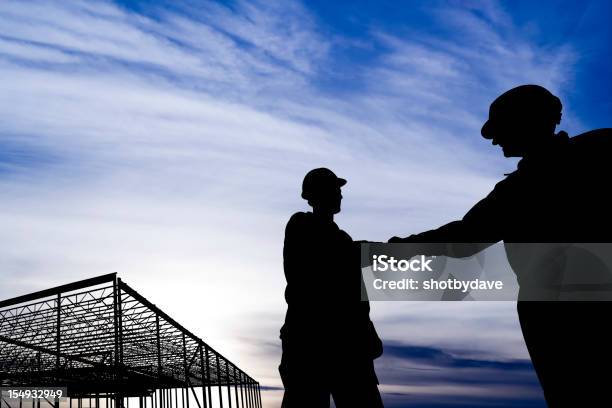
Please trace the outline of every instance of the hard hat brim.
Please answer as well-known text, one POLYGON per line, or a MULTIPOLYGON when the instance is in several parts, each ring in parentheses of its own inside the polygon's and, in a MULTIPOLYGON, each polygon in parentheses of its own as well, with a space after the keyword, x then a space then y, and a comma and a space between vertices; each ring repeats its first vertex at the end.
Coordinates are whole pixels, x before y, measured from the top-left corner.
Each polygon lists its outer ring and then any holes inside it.
POLYGON ((494 125, 490 119, 484 123, 484 124, 481 129, 481 135, 486 139, 493 139, 494 125))

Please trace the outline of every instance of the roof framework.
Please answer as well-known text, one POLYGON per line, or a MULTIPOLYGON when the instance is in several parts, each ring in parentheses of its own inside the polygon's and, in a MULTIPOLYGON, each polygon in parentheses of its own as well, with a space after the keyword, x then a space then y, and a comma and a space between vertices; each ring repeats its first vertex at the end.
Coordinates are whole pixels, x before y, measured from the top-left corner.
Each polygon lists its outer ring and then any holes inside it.
POLYGON ((191 390, 183 404, 194 398, 199 407, 213 407, 213 401, 222 406, 224 399, 231 408, 233 399, 236 407, 243 406, 256 407, 261 405, 259 383, 226 358, 154 305, 120 279, 113 273, 17 297, 0 302, 0 383, 3 387, 32 386, 67 387, 69 396, 76 398, 108 397, 118 408, 123 405, 125 398, 136 397, 146 405, 147 397, 160 408, 174 405, 172 398, 160 397, 175 389, 191 390), (212 388, 218 388, 218 396, 213 397, 212 388), (201 387, 201 393, 196 393, 195 387, 201 387))

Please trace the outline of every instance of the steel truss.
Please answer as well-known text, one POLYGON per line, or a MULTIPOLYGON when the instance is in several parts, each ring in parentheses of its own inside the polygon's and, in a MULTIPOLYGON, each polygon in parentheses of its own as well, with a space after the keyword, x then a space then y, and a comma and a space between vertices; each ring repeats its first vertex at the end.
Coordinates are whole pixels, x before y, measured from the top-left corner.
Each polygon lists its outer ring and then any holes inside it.
MULTIPOLYGON (((96 277, 6 300, 0 302, 0 385, 4 387, 67 387, 70 408, 82 408, 86 400, 88 407, 123 408, 135 402, 139 408, 155 408, 188 407, 209 408, 216 406, 261 408, 260 384, 234 364, 134 290, 113 273, 96 277)), ((1 408, 9 406, 4 396, 0 401, 1 408)), ((59 408, 59 401, 49 401, 54 407, 59 408)))

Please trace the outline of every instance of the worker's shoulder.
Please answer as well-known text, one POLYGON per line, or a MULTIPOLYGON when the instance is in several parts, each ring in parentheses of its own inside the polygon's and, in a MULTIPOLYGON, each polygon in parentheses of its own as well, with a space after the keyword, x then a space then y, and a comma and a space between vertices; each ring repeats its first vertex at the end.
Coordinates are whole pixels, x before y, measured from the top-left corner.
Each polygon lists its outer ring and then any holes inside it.
POLYGON ((599 128, 601 129, 596 129, 574 136, 569 139, 569 144, 571 147, 573 152, 581 153, 585 153, 593 155, 606 155, 610 154, 610 149, 612 149, 612 128, 599 128))
POLYGON ((310 212, 295 212, 290 218, 288 222, 288 224, 296 224, 308 222, 310 221, 313 214, 310 212))
POLYGON ((570 140, 575 140, 591 138, 608 138, 612 137, 612 128, 597 128, 599 129, 594 129, 571 137, 570 140))
POLYGON ((301 229, 306 227, 312 224, 312 213, 308 212, 297 212, 292 215, 287 223, 286 230, 301 229))

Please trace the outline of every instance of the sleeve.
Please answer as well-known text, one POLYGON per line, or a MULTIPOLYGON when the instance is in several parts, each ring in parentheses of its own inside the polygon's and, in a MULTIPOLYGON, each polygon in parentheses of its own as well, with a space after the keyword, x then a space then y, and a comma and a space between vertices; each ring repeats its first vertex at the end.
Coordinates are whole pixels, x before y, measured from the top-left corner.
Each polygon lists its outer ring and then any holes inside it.
POLYGON ((457 242, 497 242, 503 239, 504 223, 504 219, 507 215, 506 207, 509 202, 506 181, 505 180, 496 185, 494 189, 483 199, 474 205, 465 215, 461 221, 463 240, 457 240, 457 242))
POLYGON ((283 252, 284 271, 287 282, 286 299, 299 304, 307 304, 325 290, 327 286, 318 284, 317 280, 322 276, 326 265, 325 247, 322 243, 321 235, 316 225, 314 225, 305 213, 296 213, 289 221, 286 228, 283 252))
POLYGON ((310 258, 307 253, 312 234, 308 224, 304 218, 304 214, 296 213, 291 218, 286 226, 283 251, 284 269, 288 285, 301 277, 306 275, 305 273, 309 268, 308 262, 310 258))
POLYGON ((452 222, 435 229, 408 237, 403 242, 438 244, 428 246, 430 255, 444 255, 456 257, 465 257, 473 255, 493 244, 502 240, 504 235, 504 225, 507 212, 506 208, 513 183, 512 179, 508 178, 498 183, 492 192, 472 207, 461 220, 452 222))

